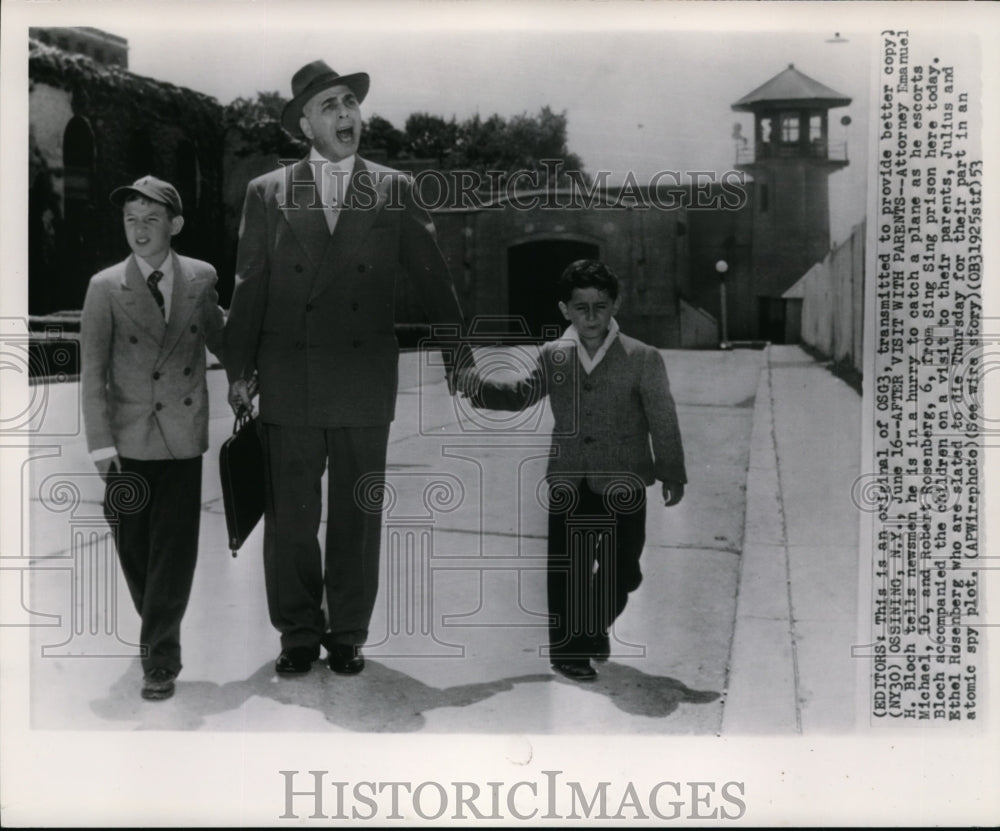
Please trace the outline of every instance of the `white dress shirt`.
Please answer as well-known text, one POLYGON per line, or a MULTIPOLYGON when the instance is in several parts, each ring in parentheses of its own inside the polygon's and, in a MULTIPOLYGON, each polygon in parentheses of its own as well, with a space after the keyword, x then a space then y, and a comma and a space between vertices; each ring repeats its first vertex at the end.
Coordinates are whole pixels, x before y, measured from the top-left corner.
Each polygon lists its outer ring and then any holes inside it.
POLYGON ((309 159, 314 173, 316 185, 320 195, 329 232, 333 234, 355 162, 355 154, 335 162, 328 160, 313 147, 309 159))

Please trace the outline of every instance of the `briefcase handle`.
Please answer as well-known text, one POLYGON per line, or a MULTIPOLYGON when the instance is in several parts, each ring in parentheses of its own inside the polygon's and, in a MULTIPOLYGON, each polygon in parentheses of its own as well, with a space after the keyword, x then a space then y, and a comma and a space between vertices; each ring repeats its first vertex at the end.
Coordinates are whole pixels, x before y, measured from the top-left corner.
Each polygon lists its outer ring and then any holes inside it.
POLYGON ((247 383, 248 387, 248 393, 251 400, 251 404, 249 408, 242 403, 236 412, 235 416, 233 432, 234 436, 253 416, 252 401, 253 397, 257 395, 259 389, 257 372, 255 371, 247 383))
POLYGON ((235 415, 233 431, 233 435, 237 434, 244 425, 252 419, 252 412, 247 408, 241 404, 235 415))

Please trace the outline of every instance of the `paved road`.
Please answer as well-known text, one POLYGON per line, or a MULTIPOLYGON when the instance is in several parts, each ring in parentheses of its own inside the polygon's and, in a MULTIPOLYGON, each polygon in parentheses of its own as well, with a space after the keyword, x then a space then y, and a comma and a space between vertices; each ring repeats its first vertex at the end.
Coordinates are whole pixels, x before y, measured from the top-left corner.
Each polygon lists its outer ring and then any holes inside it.
POLYGON ((31 556, 24 622, 33 623, 31 669, 32 726, 45 728, 258 731, 718 734, 722 730, 746 521, 746 490, 756 396, 768 353, 760 351, 694 352, 664 352, 678 406, 690 481, 683 504, 664 510, 651 489, 647 547, 642 559, 645 581, 615 628, 614 654, 595 683, 583 686, 553 676, 539 648, 545 639, 544 516, 536 486, 544 466, 550 420, 546 410, 514 419, 470 413, 447 395, 441 370, 413 352, 402 356, 398 412, 390 440, 383 583, 368 649, 369 667, 358 678, 337 677, 319 663, 305 678, 278 679, 272 669, 279 645, 264 608, 259 528, 234 560, 227 551, 216 460, 217 449, 231 429, 222 372, 210 371, 212 448, 205 460, 200 560, 183 634, 184 666, 174 699, 153 705, 139 698, 140 669, 129 644, 137 639, 138 624, 116 568, 100 523, 100 487, 78 434, 78 388, 72 383, 35 389, 42 401, 36 458, 24 468, 23 487, 30 496, 22 519, 31 556))

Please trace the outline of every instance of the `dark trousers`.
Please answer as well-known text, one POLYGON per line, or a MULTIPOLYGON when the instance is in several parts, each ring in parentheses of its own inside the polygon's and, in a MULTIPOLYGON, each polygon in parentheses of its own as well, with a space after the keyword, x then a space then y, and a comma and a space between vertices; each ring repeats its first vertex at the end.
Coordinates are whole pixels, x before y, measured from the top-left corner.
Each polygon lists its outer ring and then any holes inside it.
POLYGON ((154 460, 121 459, 121 474, 109 473, 103 510, 113 532, 119 560, 135 607, 141 619, 140 643, 143 648, 142 666, 145 673, 157 667, 179 672, 181 668, 180 628, 189 598, 197 559, 201 501, 202 457, 188 459, 154 460))
POLYGON ((308 428, 266 424, 264 431, 265 458, 269 472, 265 508, 264 569, 270 620, 280 634, 282 648, 310 647, 333 643, 364 644, 378 589, 382 498, 389 424, 372 427, 308 428), (321 517, 321 481, 329 461, 326 557, 321 557, 318 535, 321 517), (328 624, 321 607, 325 588, 327 602, 328 624))
POLYGON ((549 633, 550 653, 553 660, 591 657, 593 653, 593 638, 604 634, 625 608, 629 593, 638 587, 642 578, 639 561, 645 542, 646 501, 645 490, 636 490, 624 496, 620 493, 612 499, 591 491, 585 482, 580 482, 568 499, 559 499, 559 507, 566 510, 549 510, 547 586, 550 621, 549 633))

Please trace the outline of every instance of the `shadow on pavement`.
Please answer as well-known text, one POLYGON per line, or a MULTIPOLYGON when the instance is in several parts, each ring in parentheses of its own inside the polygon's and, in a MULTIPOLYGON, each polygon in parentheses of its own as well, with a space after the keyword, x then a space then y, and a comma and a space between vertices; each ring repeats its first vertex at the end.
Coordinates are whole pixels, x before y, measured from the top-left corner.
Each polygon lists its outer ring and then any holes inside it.
MULTIPOLYGON (((518 684, 558 680, 604 696, 624 713, 660 719, 673 713, 680 703, 712 703, 721 697, 719 692, 693 690, 674 678, 649 674, 617 662, 602 664, 596 682, 578 685, 548 673, 535 673, 479 683, 437 688, 371 659, 360 676, 345 677, 332 674, 320 660, 306 676, 286 678, 277 676, 270 660, 246 680, 219 684, 202 681, 178 681, 175 696, 167 702, 147 703, 140 698, 141 670, 136 661, 111 686, 106 697, 91 702, 91 711, 106 721, 133 722, 139 730, 195 730, 204 726, 207 717, 235 711, 255 697, 284 705, 315 710, 333 725, 354 732, 412 733, 426 727, 425 713, 439 708, 470 706, 500 693, 511 691, 518 684)), ((283 730, 280 720, 269 715, 266 724, 245 723, 246 730, 283 730)), ((505 724, 498 731, 484 724, 485 732, 504 732, 517 726, 505 724)))
MULTIPOLYGON (((365 671, 359 676, 343 677, 330 672, 322 661, 315 662, 312 672, 299 677, 278 677, 270 660, 247 679, 220 685, 210 682, 178 680, 174 697, 166 702, 147 703, 140 698, 141 674, 137 661, 114 683, 105 698, 92 701, 91 710, 105 720, 137 722, 137 729, 193 730, 204 726, 206 717, 240 709, 250 698, 259 697, 281 704, 312 709, 322 714, 331 724, 355 732, 415 732, 425 727, 424 713, 438 708, 467 706, 513 689, 516 684, 550 680, 548 674, 531 674, 480 683, 441 688, 432 687, 406 674, 369 659, 365 671)), ((245 724, 248 730, 286 730, 280 722, 269 718, 267 724, 245 724)))
MULTIPOLYGON (((597 665, 599 673, 597 680, 579 686, 606 696, 619 709, 628 714, 661 719, 672 714, 680 703, 708 704, 721 698, 720 692, 695 690, 689 688, 682 682, 667 676, 651 675, 631 666, 612 661, 597 665)), ((572 684, 577 682, 563 681, 572 684)))

